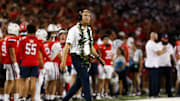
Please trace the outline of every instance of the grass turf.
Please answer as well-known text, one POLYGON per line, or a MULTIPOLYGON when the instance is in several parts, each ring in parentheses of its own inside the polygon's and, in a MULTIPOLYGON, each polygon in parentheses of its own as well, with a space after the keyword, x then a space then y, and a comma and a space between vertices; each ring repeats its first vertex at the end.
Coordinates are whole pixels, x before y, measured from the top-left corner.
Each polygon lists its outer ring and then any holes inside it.
MULTIPOLYGON (((148 99, 148 96, 146 95, 142 95, 144 96, 122 96, 115 98, 115 97, 111 99, 106 99, 96 100, 92 100, 95 101, 121 101, 134 100, 134 101, 142 99, 148 99)), ((160 94, 160 96, 163 98, 168 96, 165 94, 160 94)), ((80 101, 78 100, 72 100, 75 101, 80 101)), ((86 101, 84 100, 79 100, 82 101, 86 101)))

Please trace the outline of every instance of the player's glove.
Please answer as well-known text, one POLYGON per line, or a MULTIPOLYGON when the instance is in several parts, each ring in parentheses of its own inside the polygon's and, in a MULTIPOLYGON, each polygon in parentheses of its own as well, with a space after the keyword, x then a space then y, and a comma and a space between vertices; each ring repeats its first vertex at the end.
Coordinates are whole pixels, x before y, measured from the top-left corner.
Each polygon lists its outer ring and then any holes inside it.
POLYGON ((39 72, 43 75, 46 75, 46 70, 45 69, 41 69, 41 72, 39 72))
POLYGON ((20 77, 20 71, 19 66, 17 62, 15 62, 14 64, 13 62, 14 69, 16 73, 17 77, 15 78, 19 79, 20 77))

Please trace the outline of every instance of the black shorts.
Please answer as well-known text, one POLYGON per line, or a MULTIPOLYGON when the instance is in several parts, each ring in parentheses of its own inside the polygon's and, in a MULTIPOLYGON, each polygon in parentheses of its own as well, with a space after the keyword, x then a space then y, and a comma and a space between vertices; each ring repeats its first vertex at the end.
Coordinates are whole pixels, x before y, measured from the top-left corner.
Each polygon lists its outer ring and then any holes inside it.
POLYGON ((3 64, 0 64, 0 88, 4 88, 4 86, 6 79, 6 69, 3 68, 3 64))
POLYGON ((125 71, 121 71, 123 72, 117 72, 119 77, 119 80, 122 80, 126 78, 127 72, 125 71))
POLYGON ((38 78, 39 74, 39 66, 35 66, 27 67, 21 66, 21 71, 20 75, 21 73, 21 78, 35 77, 38 78))
POLYGON ((89 71, 89 75, 98 75, 98 63, 91 63, 91 67, 89 71))
POLYGON ((139 64, 133 64, 130 68, 130 72, 139 72, 139 64))

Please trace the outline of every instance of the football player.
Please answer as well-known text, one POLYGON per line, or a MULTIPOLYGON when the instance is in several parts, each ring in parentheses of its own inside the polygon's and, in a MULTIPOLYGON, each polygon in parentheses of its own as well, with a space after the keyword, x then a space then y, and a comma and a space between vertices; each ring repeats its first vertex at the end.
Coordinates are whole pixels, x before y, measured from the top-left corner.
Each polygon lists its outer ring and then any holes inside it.
POLYGON ((42 53, 48 60, 51 60, 48 56, 44 50, 40 41, 35 37, 36 27, 33 25, 27 25, 28 35, 22 38, 19 45, 19 51, 21 54, 20 56, 22 60, 21 65, 22 68, 21 79, 22 77, 25 84, 24 97, 27 97, 27 95, 30 88, 31 101, 35 101, 35 95, 36 85, 36 81, 39 75, 39 65, 41 65, 42 64, 40 60, 39 59, 41 56, 42 53), (29 79, 30 77, 30 81, 29 79))
MULTIPOLYGON (((67 64, 67 69, 65 73, 60 72, 61 77, 63 74, 63 78, 60 78, 58 81, 57 86, 58 90, 57 88, 58 92, 57 90, 58 94, 58 98, 61 99, 63 98, 63 94, 62 94, 64 89, 63 84, 64 82, 65 84, 66 91, 67 93, 70 88, 71 74, 72 64, 72 60, 71 59, 70 52, 67 57, 66 66, 67 64)), ((58 31, 57 36, 57 40, 59 40, 59 42, 61 45, 62 50, 61 55, 63 52, 63 50, 64 48, 67 35, 67 31, 64 29, 60 29, 62 30, 58 31)))
POLYGON ((108 35, 104 35, 102 38, 103 42, 104 43, 99 46, 100 50, 100 52, 104 61, 105 61, 105 65, 104 66, 100 65, 99 66, 98 68, 99 72, 99 77, 98 90, 97 99, 101 99, 100 93, 102 88, 104 87, 104 97, 109 98, 111 97, 109 96, 108 95, 108 89, 110 80, 114 71, 114 68, 112 66, 113 53, 112 52, 112 45, 108 43, 109 39, 108 35))
POLYGON ((49 51, 48 55, 54 60, 50 61, 47 61, 44 65, 44 66, 46 73, 46 100, 54 100, 55 98, 57 88, 56 84, 57 86, 57 81, 59 78, 60 77, 59 72, 59 68, 61 57, 61 47, 60 43, 56 41, 56 36, 58 29, 56 25, 52 24, 51 23, 48 27, 48 42, 44 44, 44 48, 47 53, 49 51))
MULTIPOLYGON (((47 60, 45 56, 44 58, 40 58, 41 63, 42 63, 39 69, 40 73, 39 71, 39 76, 37 81, 36 84, 36 88, 35 101, 42 101, 41 98, 40 94, 41 92, 41 88, 43 84, 45 76, 44 64, 47 60)), ((38 29, 35 34, 35 35, 38 39, 43 45, 45 51, 48 56, 50 53, 50 52, 48 47, 45 46, 47 46, 46 42, 47 44, 47 38, 48 34, 46 30, 44 29, 38 29)))
POLYGON ((177 41, 176 42, 175 52, 176 62, 177 76, 177 83, 176 81, 177 85, 176 83, 177 88, 177 92, 176 96, 180 96, 180 41, 179 40, 177 41))
MULTIPOLYGON (((6 79, 6 71, 3 67, 3 65, 1 61, 2 59, 1 58, 2 54, 1 56, 1 51, 0 52, 0 101, 4 99, 3 95, 4 93, 4 86, 6 79)), ((0 32, 0 51, 1 49, 2 50, 1 46, 3 41, 3 34, 4 33, 0 32)))
POLYGON ((4 67, 6 70, 6 80, 4 90, 4 101, 9 101, 10 99, 9 100, 10 95, 12 92, 15 87, 14 100, 17 101, 19 96, 18 93, 18 86, 17 81, 18 83, 17 78, 18 80, 20 76, 20 72, 18 63, 17 59, 18 47, 17 43, 18 37, 17 37, 19 33, 19 25, 14 23, 9 23, 8 26, 7 30, 8 34, 3 40, 2 42, 1 49, 1 55, 2 59, 1 61, 3 65, 4 63, 4 67))

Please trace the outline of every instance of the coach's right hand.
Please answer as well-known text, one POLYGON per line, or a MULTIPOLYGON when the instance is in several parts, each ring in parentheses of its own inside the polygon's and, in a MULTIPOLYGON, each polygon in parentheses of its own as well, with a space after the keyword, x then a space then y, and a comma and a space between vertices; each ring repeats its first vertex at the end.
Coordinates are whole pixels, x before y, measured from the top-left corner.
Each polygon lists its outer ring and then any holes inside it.
POLYGON ((62 62, 60 66, 60 69, 63 73, 66 69, 66 63, 64 63, 62 62))

